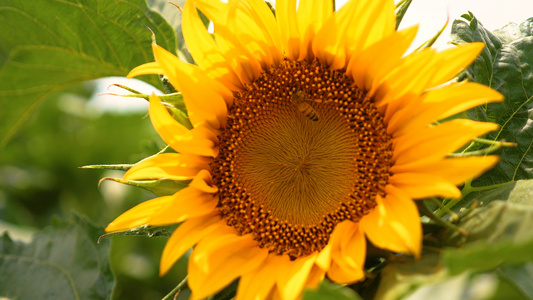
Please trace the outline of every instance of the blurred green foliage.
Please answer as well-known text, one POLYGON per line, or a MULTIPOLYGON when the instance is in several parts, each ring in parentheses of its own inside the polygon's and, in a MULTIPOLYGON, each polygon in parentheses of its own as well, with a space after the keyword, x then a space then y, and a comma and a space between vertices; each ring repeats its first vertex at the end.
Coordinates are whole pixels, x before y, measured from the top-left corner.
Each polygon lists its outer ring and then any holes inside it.
MULTIPOLYGON (((105 226, 124 211, 143 201, 155 197, 150 193, 137 188, 106 181, 98 187, 99 180, 106 176, 121 177, 122 171, 112 171, 79 169, 82 165, 97 164, 134 163, 147 156, 155 153, 163 147, 163 143, 155 132, 145 112, 106 112, 105 108, 95 106, 88 100, 95 89, 94 83, 73 87, 63 93, 57 94, 42 104, 17 136, 0 151, 0 231, 10 227, 9 233, 13 239, 29 240, 29 235, 45 227, 54 215, 66 217, 73 211, 85 216, 99 226, 105 226)), ((117 237, 112 239, 111 256, 111 265, 116 278, 116 284, 112 299, 161 299, 185 276, 186 260, 180 261, 168 275, 161 279, 158 274, 159 259, 167 238, 127 237, 117 237)), ((123 101, 132 101, 124 97, 123 101)))

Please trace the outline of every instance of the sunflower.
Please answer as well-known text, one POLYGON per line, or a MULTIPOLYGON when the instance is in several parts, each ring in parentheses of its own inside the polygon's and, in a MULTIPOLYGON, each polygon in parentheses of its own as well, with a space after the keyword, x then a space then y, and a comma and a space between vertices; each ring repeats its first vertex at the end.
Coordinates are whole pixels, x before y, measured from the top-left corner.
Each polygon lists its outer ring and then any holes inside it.
POLYGON ((169 238, 161 258, 160 273, 164 275, 188 249, 193 248, 188 265, 188 282, 193 298, 204 298, 217 292, 238 278, 237 299, 297 298, 305 287, 314 288, 325 276, 336 283, 349 284, 363 279, 367 239, 377 247, 417 257, 421 255, 421 222, 414 200, 435 196, 457 198, 462 195, 457 185, 479 175, 497 163, 496 156, 449 157, 452 153, 476 137, 497 129, 497 124, 461 119, 437 122, 470 108, 503 99, 499 93, 485 86, 467 82, 445 84, 473 61, 484 47, 481 43, 466 44, 440 52, 428 48, 404 55, 416 35, 417 27, 396 31, 393 0, 353 0, 334 13, 331 0, 294 0, 277 0, 276 17, 262 0, 231 0, 227 3, 210 0, 188 0, 183 9, 182 31, 196 65, 188 64, 157 45, 153 45, 155 61, 139 66, 130 72, 129 77, 145 74, 164 74, 183 96, 192 129, 178 123, 155 95, 150 96, 149 114, 156 131, 176 153, 162 153, 137 163, 124 176, 124 180, 151 179, 191 180, 189 185, 172 195, 156 198, 137 205, 110 223, 106 231, 128 230, 143 225, 157 226, 182 223, 169 238), (208 33, 199 16, 198 9, 214 23, 215 35, 208 33))

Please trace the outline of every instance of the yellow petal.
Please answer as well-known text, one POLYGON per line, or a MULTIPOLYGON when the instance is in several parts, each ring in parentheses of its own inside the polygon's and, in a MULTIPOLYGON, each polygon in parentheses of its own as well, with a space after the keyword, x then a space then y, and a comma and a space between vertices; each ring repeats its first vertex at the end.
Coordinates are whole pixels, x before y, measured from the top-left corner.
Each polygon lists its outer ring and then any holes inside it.
POLYGON ((395 70, 388 68, 381 69, 389 74, 384 73, 376 78, 385 78, 383 85, 376 90, 377 85, 373 83, 368 96, 373 96, 375 92, 378 100, 378 106, 392 102, 393 109, 392 113, 405 105, 400 105, 403 101, 397 101, 394 103, 393 99, 401 99, 405 93, 407 91, 414 95, 418 95, 423 91, 445 82, 449 80, 461 70, 470 64, 480 51, 483 46, 478 43, 471 44, 440 52, 436 52, 432 49, 427 48, 409 55, 402 59, 403 61, 395 70))
POLYGON ((217 203, 216 198, 212 195, 191 187, 186 187, 173 195, 161 197, 146 201, 132 208, 121 215, 108 225, 106 230, 113 231, 135 228, 144 225, 157 226, 175 224, 182 222, 187 219, 208 214, 214 211, 217 203))
POLYGON ((149 225, 157 226, 181 223, 187 219, 210 214, 214 211, 216 211, 216 207, 218 198, 216 196, 203 192, 191 187, 187 187, 173 195, 173 201, 165 208, 153 215, 153 216, 149 221, 149 225))
POLYGON ((332 261, 331 266, 327 273, 329 278, 338 283, 347 284, 355 282, 364 278, 363 266, 366 255, 366 243, 363 231, 359 230, 358 224, 351 221, 344 221, 338 224, 337 224, 330 239, 330 243, 332 244, 332 261))
MULTIPOLYGON (((243 86, 240 80, 231 67, 211 36, 207 31, 200 18, 192 1, 186 1, 182 18, 182 31, 189 50, 194 60, 206 73, 210 77, 219 81, 232 90, 242 89, 243 86)), ((224 97, 229 106, 231 105, 232 95, 227 99, 224 97)))
POLYGON ((230 12, 228 16, 228 24, 230 29, 235 35, 239 36, 242 41, 247 41, 241 45, 247 47, 249 52, 257 58, 263 69, 267 69, 280 63, 282 59, 282 50, 281 41, 275 18, 267 4, 263 1, 259 0, 237 0, 230 3, 230 12), (232 4, 234 8, 232 12, 232 4))
POLYGON ((442 177, 446 180, 456 185, 461 184, 482 174, 499 162, 499 156, 487 156, 483 157, 473 156, 472 157, 452 158, 443 159, 435 162, 422 162, 405 165, 398 167, 394 165, 391 169, 391 173, 400 173, 404 172, 409 173, 416 173, 442 177))
POLYGON ((433 87, 446 82, 452 79, 462 70, 469 66, 478 56, 480 52, 484 49, 485 45, 484 43, 466 43, 468 44, 463 44, 456 47, 445 50, 438 53, 436 59, 439 71, 432 77, 428 87, 433 87))
POLYGON ((136 67, 132 70, 131 70, 127 76, 127 78, 131 78, 142 75, 157 74, 164 74, 164 70, 158 62, 149 62, 151 63, 146 63, 136 67))
POLYGON ((294 60, 298 59, 300 55, 300 34, 298 25, 297 21, 296 8, 297 0, 278 0, 276 4, 276 14, 278 25, 279 30, 281 37, 282 42, 283 50, 288 58, 294 60))
POLYGON ((217 192, 218 188, 217 187, 212 185, 212 178, 210 172, 204 169, 204 170, 199 171, 198 173, 189 185, 191 187, 193 187, 205 193, 209 193, 213 194, 217 192))
POLYGON ((192 2, 201 10, 203 14, 205 14, 208 19, 214 22, 219 23, 225 14, 227 9, 227 3, 223 3, 222 1, 216 0, 193 0, 192 2))
POLYGON ((305 284, 305 288, 308 289, 316 289, 321 281, 324 279, 326 272, 319 267, 315 264, 312 268, 305 284))
POLYGON ((235 24, 243 22, 257 29, 256 22, 252 21, 239 10, 237 2, 223 3, 219 1, 203 0, 195 0, 194 2, 197 6, 214 24, 216 44, 233 70, 243 84, 249 84, 260 76, 262 70, 261 65, 262 61, 251 50, 253 45, 248 45, 249 38, 242 39, 239 34, 241 29, 235 32, 235 24))
POLYGON ((351 42, 347 42, 346 47, 346 52, 350 55, 359 55, 359 52, 367 48, 386 37, 394 33, 396 24, 395 7, 393 1, 383 0, 356 0, 359 4, 356 14, 352 15, 339 11, 339 17, 349 19, 353 21, 346 29, 346 40, 351 42))
POLYGON ((172 196, 166 196, 153 199, 143 202, 130 209, 122 214, 113 221, 104 229, 108 232, 126 230, 135 228, 140 226, 149 224, 153 217, 158 212, 170 206, 174 198, 173 194, 172 196))
POLYGON ((123 179, 125 180, 148 179, 161 179, 186 180, 195 177, 200 170, 209 168, 210 159, 202 156, 188 154, 168 153, 162 153, 145 159, 136 164, 125 173, 123 179))
POLYGON ((394 14, 394 6, 391 1, 377 0, 363 0, 355 1, 353 0, 348 2, 339 10, 329 18, 318 32, 313 43, 313 51, 316 57, 323 63, 329 66, 333 69, 339 69, 345 67, 351 55, 357 56, 359 52, 367 48, 378 41, 394 32, 395 19, 394 14))
POLYGON ((261 265, 268 255, 268 251, 258 247, 257 242, 252 239, 250 235, 239 236, 235 231, 229 232, 224 229, 218 234, 214 231, 207 237, 200 241, 195 248, 189 260, 189 278, 188 283, 192 293, 192 298, 197 299, 202 299, 214 294, 229 284, 237 278, 254 270, 261 265))
POLYGON ((377 247, 400 253, 412 254, 416 257, 420 257, 422 238, 422 230, 419 213, 413 201, 404 193, 400 190, 389 185, 386 189, 387 196, 383 200, 380 196, 376 200, 377 206, 368 214, 363 217, 360 223, 363 230, 370 241, 377 247))
POLYGON ((392 34, 377 42, 361 52, 360 54, 352 55, 347 67, 347 73, 352 75, 358 87, 366 91, 374 90, 377 84, 381 82, 382 78, 385 78, 387 73, 394 69, 399 63, 402 56, 409 47, 414 39, 419 26, 414 26, 392 34), (396 45, 391 48, 390 45, 396 45))
POLYGON ((390 184, 404 191, 411 199, 421 199, 431 197, 442 197, 457 198, 461 197, 461 192, 453 183, 439 176, 415 173, 399 173, 391 176, 389 180, 390 184))
POLYGON ((414 95, 420 95, 426 88, 431 76, 436 72, 432 67, 434 58, 436 54, 435 50, 427 48, 423 50, 410 55, 402 59, 402 63, 395 69, 390 72, 375 91, 369 91, 369 96, 374 96, 378 105, 393 104, 395 112, 402 103, 399 103, 403 96, 407 94, 414 95))
POLYGON ((277 282, 278 290, 283 299, 296 299, 301 293, 310 274, 312 268, 316 260, 316 254, 311 254, 311 255, 300 257, 292 261, 285 260, 287 262, 279 267, 278 271, 277 282))
POLYGON ((396 113, 390 120, 387 130, 395 136, 399 136, 411 132, 416 131, 427 126, 432 123, 479 105, 495 102, 503 101, 503 96, 495 90, 480 84, 468 82, 462 82, 456 84, 428 91, 423 96, 396 113))
POLYGON ((479 122, 467 119, 454 119, 436 126, 423 129, 405 135, 396 139, 394 144, 393 159, 396 165, 400 166, 418 161, 437 160, 455 151, 468 142, 477 137, 498 129, 499 125, 487 122, 479 122))
POLYGON ((192 247, 200 240, 211 232, 222 221, 219 216, 218 212, 214 212, 214 213, 207 215, 189 219, 181 224, 172 234, 166 244, 162 254, 160 266, 160 277, 167 273, 175 262, 188 250, 192 247))
POLYGON ((331 15, 327 21, 323 25, 316 34, 312 45, 312 49, 315 56, 321 63, 333 69, 339 69, 344 67, 347 62, 348 55, 346 52, 346 30, 349 30, 351 21, 356 22, 354 17, 359 9, 360 1, 349 1, 339 10, 331 15), (350 18, 346 18, 346 16, 350 16, 350 18))
POLYGON ((172 85, 182 92, 183 97, 187 110, 189 118, 193 126, 196 127, 200 124, 205 123, 210 124, 213 128, 218 129, 225 126, 227 111, 227 105, 223 98, 219 93, 220 87, 220 83, 206 76, 202 70, 196 66, 181 61, 175 56, 161 47, 154 44, 153 48, 155 59, 159 62, 172 85), (219 88, 212 88, 218 86, 219 88))
POLYGON ((281 256, 274 254, 269 254, 263 263, 256 270, 243 275, 240 280, 237 291, 236 300, 254 300, 267 299, 272 290, 275 286, 275 280, 279 275, 279 265, 285 263, 281 256))
POLYGON ((313 59, 312 45, 312 41, 317 32, 325 22, 333 13, 333 1, 327 0, 309 0, 303 1, 303 0, 299 2, 297 14, 299 32, 301 33, 301 44, 299 48, 300 50, 298 60, 309 59, 313 59))
POLYGON ((158 97, 153 94, 150 98, 150 103, 149 110, 150 118, 155 129, 165 142, 177 152, 215 157, 218 153, 218 149, 214 148, 217 140, 215 133, 213 131, 201 126, 189 130, 174 119, 160 101, 158 97))
POLYGON ((327 273, 328 278, 335 282, 343 284, 350 284, 362 280, 365 276, 363 270, 359 269, 353 268, 341 260, 333 261, 331 266, 327 273))
POLYGON ((322 270, 327 271, 330 267, 331 261, 332 243, 328 243, 319 253, 316 260, 316 265, 320 267, 322 270))
POLYGON ((282 43, 280 33, 277 27, 277 22, 275 17, 265 1, 257 0, 247 0, 249 1, 240 0, 240 4, 244 7, 251 19, 256 21, 259 27, 260 26, 267 36, 269 43, 273 48, 270 53, 273 55, 274 64, 278 64, 282 58, 282 43))

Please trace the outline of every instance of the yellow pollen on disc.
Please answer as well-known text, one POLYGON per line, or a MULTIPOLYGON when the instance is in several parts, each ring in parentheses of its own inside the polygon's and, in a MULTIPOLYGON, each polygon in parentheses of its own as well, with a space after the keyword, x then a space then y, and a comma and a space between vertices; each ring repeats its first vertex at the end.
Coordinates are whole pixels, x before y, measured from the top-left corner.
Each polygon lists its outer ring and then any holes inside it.
POLYGON ((321 250, 327 243, 335 225, 344 220, 351 220, 356 222, 374 206, 376 194, 384 194, 383 190, 388 181, 392 152, 392 138, 387 135, 383 120, 372 101, 342 71, 332 71, 316 62, 284 60, 280 67, 267 71, 243 91, 236 93, 233 106, 229 111, 227 125, 219 137, 219 154, 211 165, 214 183, 219 189, 218 195, 219 199, 218 208, 223 218, 241 234, 251 234, 260 246, 278 254, 286 254, 295 258, 321 250))

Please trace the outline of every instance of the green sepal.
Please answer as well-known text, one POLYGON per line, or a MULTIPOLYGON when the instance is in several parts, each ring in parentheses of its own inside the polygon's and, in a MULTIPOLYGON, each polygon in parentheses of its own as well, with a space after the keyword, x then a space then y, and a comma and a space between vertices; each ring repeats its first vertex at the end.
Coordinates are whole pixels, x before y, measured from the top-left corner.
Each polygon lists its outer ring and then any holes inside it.
POLYGON ((166 94, 178 93, 177 92, 177 91, 165 75, 159 75, 159 80, 160 78, 161 83, 166 94))
POLYGON ((399 26, 412 1, 413 0, 401 0, 396 6, 396 28, 397 30, 399 26))
POLYGON ((152 226, 144 225, 128 230, 105 233, 98 238, 98 244, 104 239, 115 236, 136 236, 159 237, 169 237, 172 233, 178 226, 175 224, 172 225, 164 226, 152 226))
POLYGON ((101 165, 88 165, 80 167, 78 168, 83 169, 95 169, 114 170, 126 171, 128 170, 134 165, 132 164, 103 164, 101 165))
MULTIPOLYGON (((165 105, 170 111, 175 120, 177 121, 188 129, 192 129, 193 127, 189 119, 186 107, 183 98, 182 94, 179 92, 162 95, 157 96, 165 105)), ((134 94, 123 95, 113 94, 110 95, 125 97, 142 98, 148 101, 150 96, 151 95, 143 94, 133 89, 123 85, 117 84, 113 85, 129 91, 134 94)))
POLYGON ((437 40, 442 34, 447 26, 449 22, 449 20, 447 20, 440 30, 430 39, 421 44, 415 51, 418 51, 422 49, 431 47, 437 40))
POLYGON ((142 188, 147 190, 153 193, 158 197, 171 195, 179 191, 187 186, 192 180, 187 180, 179 181, 175 180, 157 179, 135 180, 125 180, 118 178, 107 177, 100 180, 100 185, 104 180, 109 180, 128 185, 142 188))
POLYGON ((159 99, 163 102, 175 108, 180 110, 185 113, 186 113, 186 107, 183 98, 182 94, 180 92, 176 93, 168 94, 158 96, 159 99))
MULTIPOLYGON (((156 96, 162 101, 162 102, 166 104, 174 107, 186 113, 186 107, 181 92, 176 92, 174 89, 174 92, 156 96)), ((126 90, 132 93, 127 95, 111 94, 112 95, 124 97, 142 98, 149 101, 150 94, 143 94, 138 91, 131 88, 127 86, 119 84, 113 84, 113 86, 116 86, 126 90)))
POLYGON ((189 130, 193 128, 193 125, 192 125, 188 116, 185 112, 179 109, 172 107, 167 107, 170 111, 174 119, 184 126, 189 130))

